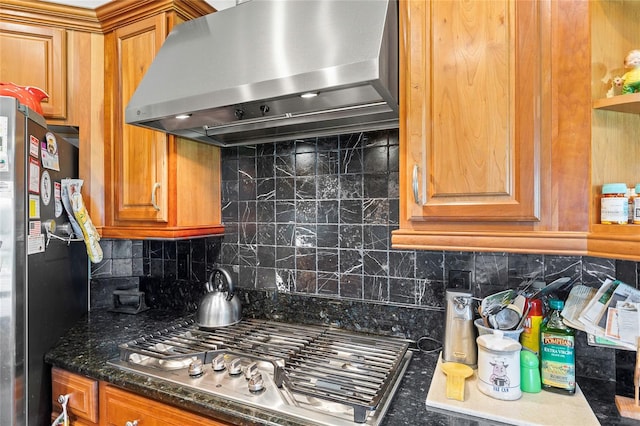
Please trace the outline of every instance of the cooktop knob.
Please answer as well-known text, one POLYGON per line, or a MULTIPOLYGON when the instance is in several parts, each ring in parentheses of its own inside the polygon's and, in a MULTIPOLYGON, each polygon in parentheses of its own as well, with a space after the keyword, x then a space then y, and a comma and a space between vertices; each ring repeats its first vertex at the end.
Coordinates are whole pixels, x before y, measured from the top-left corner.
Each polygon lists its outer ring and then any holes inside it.
POLYGON ((212 361, 212 367, 214 371, 222 371, 226 368, 224 360, 224 354, 218 354, 212 361))
POLYGON ((204 373, 202 361, 200 359, 196 359, 190 363, 188 370, 188 373, 190 377, 199 377, 203 375, 204 373))
POLYGON ((245 368, 244 372, 246 380, 250 380, 252 376, 253 376, 258 373, 258 367, 256 362, 252 362, 245 368))
POLYGON ((265 385, 264 382, 262 375, 260 372, 258 372, 252 376, 249 380, 248 384, 248 388, 250 392, 259 392, 263 390, 265 385))
POLYGON ((229 375, 233 376, 240 375, 242 372, 242 358, 235 358, 229 363, 228 367, 229 375))

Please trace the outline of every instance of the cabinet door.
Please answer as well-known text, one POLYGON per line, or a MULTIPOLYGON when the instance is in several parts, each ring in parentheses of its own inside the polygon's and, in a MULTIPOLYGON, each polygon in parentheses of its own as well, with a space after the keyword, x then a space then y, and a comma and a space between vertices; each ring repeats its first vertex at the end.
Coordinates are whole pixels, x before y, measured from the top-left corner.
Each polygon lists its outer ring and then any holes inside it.
POLYGON ((0 51, 2 55, 2 66, 0 66, 0 82, 12 82, 19 85, 37 87, 45 91, 50 97, 42 101, 43 115, 47 118, 65 118, 67 113, 66 62, 66 35, 64 29, 28 25, 4 22, 0 22, 0 51))
POLYGON ((113 208, 115 221, 167 222, 168 218, 168 179, 167 175, 168 163, 168 136, 162 133, 125 124, 124 113, 127 104, 167 35, 166 20, 163 13, 116 29, 113 39, 115 54, 110 68, 115 112, 111 152, 113 177, 113 181, 107 183, 111 188, 114 198, 113 208))
POLYGON ((52 415, 54 420, 60 413, 62 408, 58 401, 58 397, 62 395, 70 395, 67 405, 67 409, 73 425, 81 425, 96 424, 98 421, 98 381, 72 373, 53 367, 51 372, 52 380, 52 403, 54 411, 52 415))
POLYGON ((101 383, 100 392, 100 413, 101 425, 110 426, 119 426, 131 423, 143 426, 228 426, 229 424, 183 411, 177 408, 160 403, 120 389, 101 383))
POLYGON ((540 94, 541 90, 541 48, 539 3, 535 1, 494 0, 488 1, 466 1, 439 0, 435 1, 403 1, 405 28, 403 99, 401 117, 401 137, 403 148, 403 175, 402 200, 405 220, 419 222, 534 222, 540 219, 541 136, 540 94))

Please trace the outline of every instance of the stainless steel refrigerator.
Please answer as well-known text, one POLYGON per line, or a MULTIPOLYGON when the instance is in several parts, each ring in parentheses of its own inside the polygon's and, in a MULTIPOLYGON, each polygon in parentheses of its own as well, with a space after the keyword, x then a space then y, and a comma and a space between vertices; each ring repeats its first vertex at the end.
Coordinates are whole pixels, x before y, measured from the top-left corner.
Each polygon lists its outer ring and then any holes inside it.
POLYGON ((0 426, 18 425, 41 426, 51 423, 51 399, 50 368, 44 364, 44 355, 58 340, 88 309, 88 262, 85 245, 82 241, 72 241, 68 217, 61 200, 61 179, 78 177, 78 148, 48 130, 43 117, 22 105, 14 98, 0 96, 0 426))

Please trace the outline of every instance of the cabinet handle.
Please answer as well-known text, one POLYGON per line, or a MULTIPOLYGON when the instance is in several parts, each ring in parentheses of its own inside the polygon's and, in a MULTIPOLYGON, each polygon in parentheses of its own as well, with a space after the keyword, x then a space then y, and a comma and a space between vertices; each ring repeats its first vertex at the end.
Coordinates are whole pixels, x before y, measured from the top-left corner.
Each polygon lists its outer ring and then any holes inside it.
POLYGON ((125 424, 125 426, 138 426, 138 420, 135 420, 131 421, 127 421, 125 424))
POLYGON ((419 174, 419 166, 416 164, 413 169, 412 187, 413 189, 414 200, 416 204, 421 204, 419 192, 419 180, 418 182, 419 174))
MULTIPOLYGON (((161 186, 160 182, 155 182, 152 188, 151 201, 152 206, 155 210, 160 211, 160 207, 157 205, 156 196, 157 188, 158 190, 161 186)), ((137 425, 132 425, 135 426, 137 425)))

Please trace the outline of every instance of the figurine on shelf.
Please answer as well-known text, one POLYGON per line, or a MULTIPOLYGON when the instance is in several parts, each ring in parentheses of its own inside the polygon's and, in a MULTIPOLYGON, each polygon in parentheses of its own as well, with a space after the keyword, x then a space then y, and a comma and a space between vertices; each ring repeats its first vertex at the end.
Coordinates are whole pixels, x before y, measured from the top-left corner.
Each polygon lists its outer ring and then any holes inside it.
POLYGON ((614 86, 622 88, 621 94, 640 93, 640 50, 631 50, 625 59, 625 67, 631 69, 622 76, 614 78, 612 88, 615 92, 614 86))

